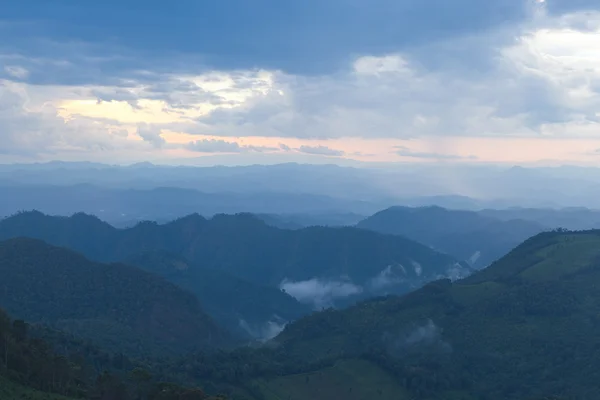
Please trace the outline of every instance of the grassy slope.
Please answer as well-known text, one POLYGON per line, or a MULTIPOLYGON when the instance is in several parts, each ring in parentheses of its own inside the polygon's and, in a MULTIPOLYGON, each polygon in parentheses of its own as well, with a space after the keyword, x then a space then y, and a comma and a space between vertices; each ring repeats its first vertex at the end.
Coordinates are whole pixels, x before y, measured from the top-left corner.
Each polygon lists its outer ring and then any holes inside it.
POLYGON ((358 360, 344 360, 339 362, 333 367, 309 373, 281 377, 266 381, 262 380, 257 382, 267 400, 303 400, 307 399, 320 400, 326 400, 340 398, 347 400, 369 400, 373 399, 386 400, 400 400, 409 399, 407 394, 390 375, 376 365, 367 361, 358 360))
POLYGON ((68 398, 61 396, 42 392, 17 384, 2 377, 0 377, 0 400, 21 400, 25 399, 30 400, 69 400, 68 398))
POLYGON ((600 381, 600 338, 600 319, 600 231, 572 233, 545 233, 528 240, 508 255, 485 270, 455 284, 437 282, 406 296, 370 301, 345 311, 336 311, 316 314, 291 325, 276 340, 286 347, 292 357, 317 358, 321 354, 351 354, 372 345, 383 345, 382 332, 400 339, 400 343, 431 320, 436 325, 436 340, 453 350, 448 355, 449 370, 467 371, 470 365, 478 365, 478 369, 465 372, 474 382, 472 389, 475 393, 486 393, 492 398, 522 398, 561 393, 570 394, 582 399, 593 398, 600 393, 594 382, 600 381))

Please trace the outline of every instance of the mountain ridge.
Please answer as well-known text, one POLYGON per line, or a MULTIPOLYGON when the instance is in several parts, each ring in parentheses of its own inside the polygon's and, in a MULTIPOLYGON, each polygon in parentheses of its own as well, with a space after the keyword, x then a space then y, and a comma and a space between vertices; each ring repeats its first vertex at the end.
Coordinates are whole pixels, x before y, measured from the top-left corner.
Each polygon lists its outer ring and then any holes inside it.
POLYGON ((536 222, 524 220, 499 220, 474 211, 460 210, 450 210, 436 206, 412 208, 400 206, 395 206, 379 212, 359 222, 356 226, 363 229, 373 230, 381 233, 401 235, 426 244, 438 250, 468 262, 475 268, 480 269, 485 267, 511 250, 525 239, 548 228, 536 222))
POLYGON ((596 290, 600 283, 600 230, 576 232, 558 230, 539 234, 527 240, 488 268, 459 281, 439 280, 405 295, 373 299, 344 310, 332 310, 312 315, 288 325, 273 342, 292 358, 315 361, 326 356, 341 359, 369 354, 369 358, 396 375, 417 398, 438 399, 510 399, 557 398, 591 400, 597 398, 600 392, 594 384, 600 376, 593 366, 600 365, 600 341, 597 334, 600 329, 600 293, 596 290), (416 379, 411 385, 407 380, 416 379))
POLYGON ((87 260, 84 256, 67 249, 50 245, 37 239, 17 238, 0 242, 0 269, 3 279, 0 292, 0 304, 14 316, 31 322, 44 323, 83 337, 89 336, 102 345, 111 348, 116 346, 133 354, 143 349, 147 351, 176 352, 218 347, 231 343, 228 335, 203 312, 195 297, 157 276, 124 264, 101 264, 87 260))
POLYGON ((103 262, 122 261, 150 251, 164 251, 186 259, 193 268, 215 269, 251 283, 284 290, 296 299, 317 309, 333 305, 344 306, 364 298, 387 293, 402 293, 413 289, 428 281, 442 277, 457 278, 471 273, 471 268, 452 257, 434 251, 424 245, 402 237, 382 234, 352 227, 310 227, 297 230, 283 230, 268 225, 257 217, 247 213, 232 215, 219 214, 209 219, 194 214, 161 225, 151 222, 142 222, 131 228, 117 229, 94 217, 78 213, 71 217, 51 217, 38 212, 24 212, 0 221, 0 239, 24 236, 45 240, 52 244, 69 248, 82 253, 91 259, 103 262))

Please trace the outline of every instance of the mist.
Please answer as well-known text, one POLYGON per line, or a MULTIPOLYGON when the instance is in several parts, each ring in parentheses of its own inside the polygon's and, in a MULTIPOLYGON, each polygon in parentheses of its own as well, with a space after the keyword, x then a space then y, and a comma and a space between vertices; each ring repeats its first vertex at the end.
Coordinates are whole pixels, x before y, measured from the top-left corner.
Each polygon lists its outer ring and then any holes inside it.
POLYGON ((262 324, 250 324, 246 321, 242 319, 239 320, 239 324, 242 329, 246 332, 253 338, 261 342, 264 342, 272 339, 282 332, 287 324, 288 323, 275 315, 272 319, 262 324))
POLYGON ((411 324, 405 328, 404 332, 397 334, 393 334, 387 333, 383 335, 383 341, 391 354, 398 356, 411 352, 431 351, 442 353, 452 353, 452 346, 443 339, 443 331, 431 318, 421 322, 411 324))
POLYGON ((334 306, 336 300, 349 297, 363 293, 363 288, 347 280, 340 278, 340 280, 329 280, 314 278, 313 279, 302 281, 293 281, 285 280, 280 284, 280 288, 300 302, 306 304, 310 304, 317 310, 334 306))

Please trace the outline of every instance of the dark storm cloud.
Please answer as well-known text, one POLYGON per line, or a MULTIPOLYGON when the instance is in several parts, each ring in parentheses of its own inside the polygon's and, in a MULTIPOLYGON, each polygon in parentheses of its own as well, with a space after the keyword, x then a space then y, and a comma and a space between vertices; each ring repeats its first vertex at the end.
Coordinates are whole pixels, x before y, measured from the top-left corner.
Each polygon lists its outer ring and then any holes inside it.
POLYGON ((261 68, 278 69, 297 74, 312 74, 329 73, 346 64, 349 59, 358 54, 380 54, 386 52, 411 49, 420 45, 454 37, 473 35, 500 26, 517 23, 525 17, 526 9, 522 0, 315 0, 293 1, 267 0, 232 0, 210 1, 180 0, 176 2, 149 0, 87 2, 32 0, 20 0, 3 5, 0 27, 2 53, 19 54, 39 60, 29 65, 31 72, 29 79, 38 83, 49 83, 55 80, 73 84, 108 80, 111 84, 124 76, 152 79, 139 74, 140 70, 179 71, 202 68, 234 69, 261 68), (62 59, 63 63, 42 63, 44 59, 56 61, 62 59), (68 73, 75 66, 78 74, 68 73))

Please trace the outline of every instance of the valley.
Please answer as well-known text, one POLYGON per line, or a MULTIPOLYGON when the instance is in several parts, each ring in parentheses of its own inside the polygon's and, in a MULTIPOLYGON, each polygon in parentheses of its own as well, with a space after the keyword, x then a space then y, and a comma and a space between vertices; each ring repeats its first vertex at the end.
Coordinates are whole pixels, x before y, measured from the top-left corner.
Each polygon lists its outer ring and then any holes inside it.
MULTIPOLYGON (((40 327, 32 330, 56 346, 65 334, 72 338, 63 352, 80 352, 85 341, 108 352, 108 358, 127 357, 126 365, 108 368, 127 382, 126 369, 138 365, 163 379, 201 387, 210 394, 241 400, 326 399, 342 394, 349 399, 439 399, 478 400, 485 394, 490 399, 543 399, 559 394, 585 399, 597 394, 579 392, 597 377, 573 373, 595 361, 594 331, 600 300, 594 293, 600 249, 600 234, 596 231, 543 230, 532 222, 507 223, 472 212, 427 208, 384 210, 354 227, 275 228, 252 214, 220 215, 207 219, 195 214, 165 223, 142 222, 130 228, 115 228, 93 216, 80 213, 69 217, 48 216, 38 212, 25 212, 0 220, 0 265, 4 285, 0 303, 9 314, 40 327), (480 243, 499 245, 498 235, 517 241, 524 225, 541 230, 487 266, 478 268, 412 240, 463 235, 479 230, 480 243), (390 227, 413 227, 408 231, 387 231, 374 225, 378 220, 390 227)), ((87 357, 78 362, 92 366, 100 359, 87 357)), ((11 394, 27 390, 11 384, 11 394)))

